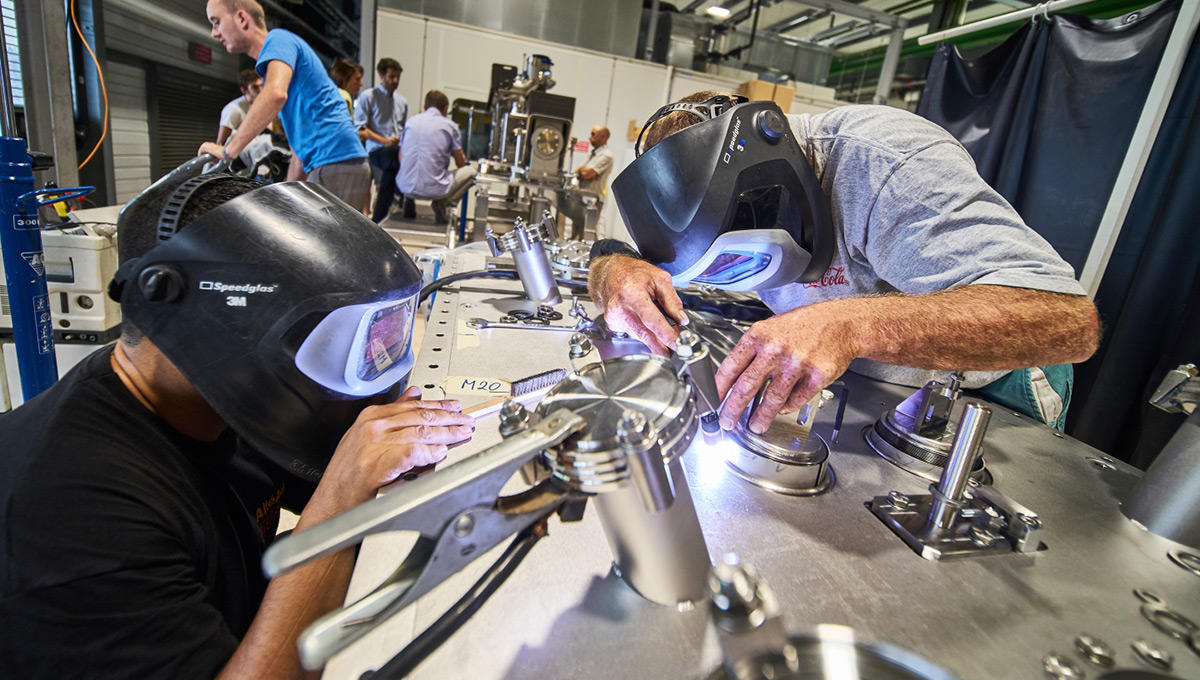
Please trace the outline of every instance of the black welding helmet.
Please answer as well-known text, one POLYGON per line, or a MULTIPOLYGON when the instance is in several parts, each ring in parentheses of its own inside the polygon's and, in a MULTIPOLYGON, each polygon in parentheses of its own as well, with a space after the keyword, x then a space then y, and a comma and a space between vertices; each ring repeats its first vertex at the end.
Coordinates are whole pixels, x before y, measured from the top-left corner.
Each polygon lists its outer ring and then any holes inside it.
POLYGON ((386 232, 318 185, 306 183, 263 184, 206 212, 176 233, 174 223, 192 191, 205 182, 252 181, 225 175, 201 175, 170 187, 157 184, 122 210, 120 221, 159 220, 158 244, 141 257, 122 263, 108 293, 121 302, 124 315, 163 352, 239 437, 281 465, 311 482, 318 480, 343 434, 365 406, 394 400, 404 386, 414 361, 410 345, 421 275, 414 263, 386 232))
POLYGON ((701 103, 675 103, 659 109, 643 128, 642 135, 662 117, 676 111, 687 111, 701 117, 701 122, 673 133, 644 153, 639 136, 636 160, 614 180, 612 187, 617 206, 643 257, 670 273, 676 286, 683 287, 692 281, 727 290, 764 290, 792 283, 816 281, 828 268, 834 250, 834 231, 827 198, 778 105, 768 101, 747 102, 744 98, 720 95, 701 103))

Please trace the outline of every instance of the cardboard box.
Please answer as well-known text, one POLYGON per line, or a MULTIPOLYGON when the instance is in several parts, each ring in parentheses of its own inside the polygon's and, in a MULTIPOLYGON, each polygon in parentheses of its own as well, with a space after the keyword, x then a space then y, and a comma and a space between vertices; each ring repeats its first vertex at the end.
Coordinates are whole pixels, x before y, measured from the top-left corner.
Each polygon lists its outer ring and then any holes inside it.
POLYGON ((775 84, 770 82, 757 80, 755 81, 748 81, 741 84, 738 89, 738 94, 746 97, 752 101, 773 100, 774 94, 775 84))
POLYGON ((795 89, 789 86, 765 81, 758 80, 745 82, 739 85, 738 94, 745 96, 752 101, 775 101, 783 113, 789 113, 795 94, 795 89))
POLYGON ((784 114, 789 113, 795 96, 795 88, 782 84, 775 84, 774 93, 772 98, 784 114))

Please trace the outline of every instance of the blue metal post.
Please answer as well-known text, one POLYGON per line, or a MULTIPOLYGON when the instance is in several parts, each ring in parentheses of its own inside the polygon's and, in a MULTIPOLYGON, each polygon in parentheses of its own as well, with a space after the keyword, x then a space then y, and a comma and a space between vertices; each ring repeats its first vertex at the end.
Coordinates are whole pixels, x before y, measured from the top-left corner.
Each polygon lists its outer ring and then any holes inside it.
POLYGON ((37 200, 18 200, 34 190, 33 165, 24 140, 16 137, 15 118, 3 31, 0 31, 0 161, 0 249, 3 255, 18 363, 24 400, 28 401, 52 385, 58 378, 44 259, 37 210, 37 200))
POLYGON ((52 385, 58 378, 41 236, 35 201, 18 202, 17 198, 33 190, 34 180, 31 161, 23 139, 6 137, 0 139, 0 248, 3 252, 4 263, 23 397, 27 401, 52 385))

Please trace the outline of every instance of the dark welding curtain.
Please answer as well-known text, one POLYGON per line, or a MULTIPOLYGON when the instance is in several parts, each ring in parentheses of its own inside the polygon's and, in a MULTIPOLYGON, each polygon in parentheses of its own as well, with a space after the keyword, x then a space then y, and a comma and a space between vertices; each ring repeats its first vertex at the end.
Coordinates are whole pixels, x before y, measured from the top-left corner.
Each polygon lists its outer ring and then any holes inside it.
POLYGON ((1083 266, 1178 11, 1178 0, 1169 0, 1127 17, 1104 21, 1069 15, 1055 15, 1026 24, 997 48, 976 59, 967 60, 949 43, 940 44, 932 61, 918 113, 950 131, 974 157, 981 175, 1079 272, 1083 266))
MULTIPOLYGON (((932 62, 920 113, 950 130, 970 150, 983 176, 1079 271, 1088 253, 1179 8, 1179 0, 1168 0, 1126 17, 1105 21, 1060 15, 1022 27, 1000 47, 979 58, 966 61, 953 46, 941 45, 932 62)), ((1101 349, 1093 359, 1077 368, 1075 396, 1068 418, 1068 433, 1141 467, 1152 459, 1180 420, 1149 408, 1145 401, 1167 368, 1186 362, 1200 362, 1200 309, 1188 302, 1200 299, 1200 245, 1193 236, 1200 211, 1200 129, 1197 110, 1200 99, 1200 59, 1194 44, 1096 299, 1105 328, 1101 349)))
POLYGON ((1200 363, 1200 43, 1194 42, 1095 299, 1103 319, 1109 324, 1099 353, 1076 370, 1077 384, 1087 390, 1088 399, 1069 413, 1069 431, 1076 437, 1142 467, 1148 466, 1185 417, 1165 413, 1146 403, 1166 371, 1183 363, 1200 363))

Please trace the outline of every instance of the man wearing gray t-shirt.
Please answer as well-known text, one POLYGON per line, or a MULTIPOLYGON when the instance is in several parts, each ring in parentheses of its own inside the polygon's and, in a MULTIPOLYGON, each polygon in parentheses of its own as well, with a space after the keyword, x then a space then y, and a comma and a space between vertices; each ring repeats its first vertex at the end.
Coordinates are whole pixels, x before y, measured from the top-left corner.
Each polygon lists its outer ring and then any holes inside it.
MULTIPOLYGON (((646 151, 671 135, 695 125, 697 129, 630 166, 641 171, 621 188, 621 176, 612 185, 624 217, 646 260, 616 247, 594 249, 588 287, 611 327, 629 332, 657 352, 665 353, 679 336, 663 315, 687 323, 675 286, 732 271, 730 290, 756 290, 776 315, 753 325, 719 369, 716 380, 725 401, 719 417, 722 428, 730 429, 762 386, 772 380, 749 428, 762 433, 778 413, 797 410, 847 369, 889 381, 916 386, 954 370, 968 371, 967 387, 983 386, 1014 370, 1079 362, 1095 352, 1099 319, 1071 269, 978 174, 969 154, 944 129, 906 112, 881 106, 848 106, 812 116, 760 112, 743 123, 736 118, 737 100, 705 91, 661 110, 645 129, 646 151), (788 152, 811 178, 814 208, 802 221, 832 225, 824 242, 725 245, 763 225, 728 227, 729 223, 776 220, 767 226, 786 226, 787 201, 777 214, 748 204, 778 188, 770 185, 788 152), (673 187, 692 186, 704 172, 716 172, 763 138, 770 142, 775 164, 757 167, 759 186, 707 189, 729 193, 726 233, 702 240, 698 249, 688 236, 723 218, 711 214, 713 202, 703 203, 669 228, 652 226, 682 202, 673 187), (782 278, 761 272, 790 257, 823 270, 782 278), (719 148, 712 157, 696 152, 701 123, 714 128, 719 148), (657 183, 667 167, 678 175, 657 183), (624 206, 655 206, 658 210, 628 210, 624 206)), ((1032 414, 1061 428, 1062 410, 1037 403, 1032 414)), ((1068 365, 1057 396, 1065 403, 1070 381, 1068 365)))

